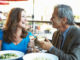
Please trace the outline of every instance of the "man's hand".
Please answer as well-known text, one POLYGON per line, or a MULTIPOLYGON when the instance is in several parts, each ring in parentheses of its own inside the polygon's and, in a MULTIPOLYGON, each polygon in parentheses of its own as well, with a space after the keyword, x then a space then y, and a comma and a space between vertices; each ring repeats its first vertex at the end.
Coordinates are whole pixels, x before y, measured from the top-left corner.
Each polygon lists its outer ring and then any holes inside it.
POLYGON ((53 46, 51 42, 47 39, 44 41, 38 41, 40 45, 40 47, 44 49, 44 50, 48 50, 53 46))

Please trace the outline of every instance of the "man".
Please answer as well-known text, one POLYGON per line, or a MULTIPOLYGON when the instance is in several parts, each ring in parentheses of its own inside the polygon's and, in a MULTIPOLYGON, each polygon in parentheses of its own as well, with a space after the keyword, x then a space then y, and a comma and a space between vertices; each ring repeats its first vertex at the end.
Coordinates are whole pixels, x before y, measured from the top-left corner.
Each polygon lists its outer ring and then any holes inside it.
POLYGON ((39 41, 40 43, 41 48, 42 48, 49 51, 49 53, 53 54, 58 56, 59 60, 80 60, 80 31, 79 27, 76 27, 74 23, 74 19, 72 10, 70 6, 64 5, 57 5, 54 9, 54 11, 51 18, 52 26, 55 28, 57 28, 57 30, 53 35, 52 39, 52 43, 48 40, 46 38, 46 41, 39 41))

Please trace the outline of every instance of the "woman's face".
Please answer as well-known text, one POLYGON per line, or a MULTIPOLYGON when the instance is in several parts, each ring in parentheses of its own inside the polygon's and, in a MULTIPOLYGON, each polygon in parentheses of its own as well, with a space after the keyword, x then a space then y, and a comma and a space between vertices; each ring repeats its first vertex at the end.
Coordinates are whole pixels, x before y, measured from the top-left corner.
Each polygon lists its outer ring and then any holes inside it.
POLYGON ((27 18, 26 20, 26 15, 25 11, 22 11, 21 14, 21 21, 19 23, 19 27, 24 28, 26 28, 27 18))

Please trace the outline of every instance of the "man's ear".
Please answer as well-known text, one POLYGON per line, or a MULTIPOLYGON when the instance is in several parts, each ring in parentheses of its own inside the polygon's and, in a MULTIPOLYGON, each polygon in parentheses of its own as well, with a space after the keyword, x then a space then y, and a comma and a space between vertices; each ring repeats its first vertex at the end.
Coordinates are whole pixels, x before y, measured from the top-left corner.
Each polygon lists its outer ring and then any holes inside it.
POLYGON ((67 23, 67 18, 63 17, 65 18, 62 18, 62 23, 65 24, 67 23))

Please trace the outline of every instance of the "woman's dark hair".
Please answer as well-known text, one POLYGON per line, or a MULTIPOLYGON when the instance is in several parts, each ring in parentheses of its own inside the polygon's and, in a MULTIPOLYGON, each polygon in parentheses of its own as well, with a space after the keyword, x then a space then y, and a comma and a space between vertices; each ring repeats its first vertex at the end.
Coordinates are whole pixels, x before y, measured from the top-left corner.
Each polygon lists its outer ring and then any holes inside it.
MULTIPOLYGON (((4 33, 3 36, 5 42, 10 43, 16 38, 16 34, 19 23, 21 19, 21 12, 25 10, 21 8, 14 8, 12 9, 11 10, 9 14, 6 22, 4 26, 3 33, 4 33)), ((22 29, 22 33, 21 38, 25 38, 27 34, 27 31, 24 29, 22 29)))

